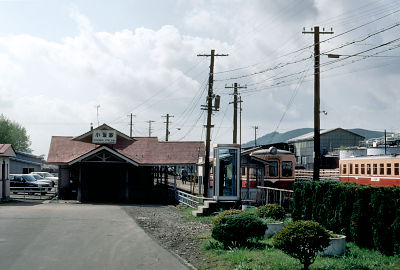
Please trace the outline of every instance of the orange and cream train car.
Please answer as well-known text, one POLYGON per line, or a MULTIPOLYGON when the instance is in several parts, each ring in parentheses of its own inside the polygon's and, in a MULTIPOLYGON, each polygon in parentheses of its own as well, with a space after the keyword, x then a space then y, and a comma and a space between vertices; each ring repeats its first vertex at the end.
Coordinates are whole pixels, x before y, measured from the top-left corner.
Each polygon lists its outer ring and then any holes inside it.
MULTIPOLYGON (((255 188, 258 186, 264 186, 285 189, 292 189, 295 178, 295 170, 296 162, 295 155, 288 151, 276 149, 274 146, 268 149, 261 149, 252 151, 248 151, 247 155, 249 155, 251 159, 257 162, 257 164, 264 164, 261 166, 247 166, 241 163, 241 188, 247 188, 248 184, 250 188, 255 188)), ((210 167, 210 185, 212 188, 214 184, 213 177, 213 166, 210 167)), ((247 154, 242 153, 242 156, 247 154)))
POLYGON ((254 168, 250 168, 243 166, 241 169, 242 188, 247 188, 247 179, 249 179, 250 187, 254 188, 257 186, 265 186, 283 189, 292 189, 295 178, 295 168, 296 162, 295 155, 288 151, 276 149, 274 146, 268 149, 262 149, 254 151, 250 155, 252 159, 257 160, 265 164, 265 165, 261 170, 254 168))
POLYGON ((339 163, 340 169, 340 182, 354 182, 358 184, 377 186, 400 186, 400 155, 394 156, 384 155, 386 156, 376 156, 354 157, 341 159, 339 163))

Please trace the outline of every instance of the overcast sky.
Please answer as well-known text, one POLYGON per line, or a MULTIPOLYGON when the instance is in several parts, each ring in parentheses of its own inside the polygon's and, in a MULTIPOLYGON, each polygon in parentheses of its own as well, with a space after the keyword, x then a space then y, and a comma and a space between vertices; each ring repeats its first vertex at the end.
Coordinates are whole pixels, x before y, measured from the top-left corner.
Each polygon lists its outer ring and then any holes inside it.
POLYGON ((322 35, 321 52, 344 55, 336 60, 321 54, 321 109, 329 113, 321 116, 321 128, 361 128, 399 132, 400 108, 400 15, 400 1, 372 0, 333 1, 323 0, 293 0, 277 1, 255 0, 145 0, 90 0, 75 1, 49 0, 0 0, 0 112, 10 119, 18 122, 26 128, 31 139, 34 153, 47 155, 51 137, 55 135, 77 136, 88 131, 91 124, 106 123, 129 135, 129 113, 135 114, 133 132, 135 136, 148 136, 148 120, 152 120, 153 135, 165 140, 165 114, 173 115, 170 140, 204 140, 205 112, 200 110, 200 105, 205 103, 210 58, 196 55, 209 54, 211 49, 228 57, 215 57, 214 93, 221 96, 221 108, 213 117, 213 143, 232 143, 232 89, 224 89, 236 82, 248 88, 242 90, 242 142, 254 139, 253 126, 259 126, 258 136, 274 131, 283 132, 296 128, 313 127, 313 34, 302 34, 304 26, 308 32, 316 24, 328 31, 333 27, 334 35, 322 35))

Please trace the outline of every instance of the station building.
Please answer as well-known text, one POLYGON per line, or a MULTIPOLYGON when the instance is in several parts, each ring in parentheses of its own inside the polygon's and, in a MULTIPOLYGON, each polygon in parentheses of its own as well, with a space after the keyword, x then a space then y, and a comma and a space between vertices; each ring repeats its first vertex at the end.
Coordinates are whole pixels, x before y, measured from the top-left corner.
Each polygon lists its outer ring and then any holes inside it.
POLYGON ((162 179, 166 179, 169 167, 196 165, 199 159, 204 158, 205 152, 205 144, 201 141, 169 142, 161 142, 155 137, 130 137, 108 125, 104 124, 77 137, 63 136, 53 136, 51 142, 48 158, 48 163, 59 166, 59 198, 64 199, 76 199, 83 202, 153 202, 158 195, 157 185, 166 183, 160 180, 160 172, 163 172, 162 179))
POLYGON ((10 183, 9 179, 10 167, 10 159, 11 157, 15 157, 16 155, 15 151, 11 144, 0 144, 0 168, 1 166, 0 173, 0 201, 6 201, 10 199, 10 183))

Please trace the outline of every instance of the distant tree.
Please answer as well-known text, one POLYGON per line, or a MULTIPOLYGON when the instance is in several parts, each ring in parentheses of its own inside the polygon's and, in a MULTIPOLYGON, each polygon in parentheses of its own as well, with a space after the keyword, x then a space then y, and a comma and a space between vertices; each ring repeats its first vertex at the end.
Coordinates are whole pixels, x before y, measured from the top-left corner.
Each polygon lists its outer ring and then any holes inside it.
POLYGON ((30 149, 31 142, 29 137, 27 134, 26 129, 16 122, 10 120, 2 114, 0 116, 0 143, 7 144, 12 144, 15 150, 27 152, 33 151, 30 149))

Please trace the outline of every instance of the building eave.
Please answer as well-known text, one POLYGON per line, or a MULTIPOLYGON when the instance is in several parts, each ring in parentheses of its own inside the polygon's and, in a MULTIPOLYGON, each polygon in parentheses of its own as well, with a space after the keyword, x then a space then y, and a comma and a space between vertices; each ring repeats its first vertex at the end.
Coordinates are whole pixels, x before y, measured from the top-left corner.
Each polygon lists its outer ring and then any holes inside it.
POLYGON ((139 163, 130 159, 118 152, 106 146, 102 146, 97 148, 92 150, 93 151, 88 152, 81 156, 71 161, 64 165, 72 165, 76 163, 80 162, 84 159, 93 155, 103 150, 110 152, 112 154, 113 154, 127 162, 135 166, 139 166, 139 163))

